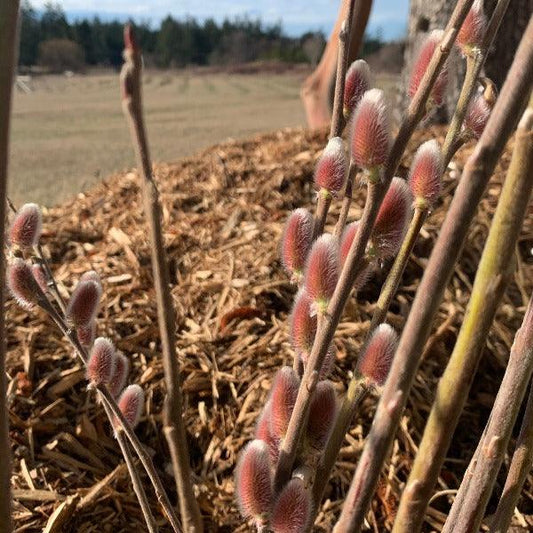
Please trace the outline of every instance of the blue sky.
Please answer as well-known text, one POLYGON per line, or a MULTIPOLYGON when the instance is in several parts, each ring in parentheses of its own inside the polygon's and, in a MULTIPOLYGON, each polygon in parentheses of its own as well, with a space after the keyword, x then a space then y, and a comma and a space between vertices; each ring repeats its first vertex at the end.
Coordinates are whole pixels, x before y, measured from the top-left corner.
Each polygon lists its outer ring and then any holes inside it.
MULTIPOLYGON (((169 13, 178 18, 189 15, 201 20, 210 17, 220 20, 224 18, 246 15, 271 23, 281 21, 286 32, 293 35, 298 35, 309 30, 320 30, 328 34, 334 23, 340 0, 151 0, 140 1, 132 0, 58 0, 70 18, 99 14, 104 18, 115 18, 124 19, 130 16, 137 20, 148 20, 156 24, 169 13)), ((369 32, 374 33, 380 29, 384 38, 391 39, 401 37, 405 34, 408 9, 408 0, 375 0, 369 25, 369 32)), ((31 0, 32 5, 37 8, 43 7, 47 0, 31 0)))

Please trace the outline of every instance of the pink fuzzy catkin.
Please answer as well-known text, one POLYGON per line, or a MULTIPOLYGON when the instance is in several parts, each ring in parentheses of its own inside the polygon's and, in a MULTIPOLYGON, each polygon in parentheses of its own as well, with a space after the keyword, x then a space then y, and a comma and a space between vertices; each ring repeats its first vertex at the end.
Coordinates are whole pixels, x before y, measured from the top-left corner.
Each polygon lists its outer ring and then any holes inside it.
POLYGON ((468 107, 464 123, 465 129, 469 131, 475 139, 479 139, 481 136, 488 121, 492 108, 490 104, 486 99, 483 94, 476 94, 472 99, 468 107))
POLYGON ((399 178, 395 177, 392 181, 378 213, 374 226, 372 234, 372 242, 376 256, 381 260, 385 260, 394 256, 400 248, 406 229, 411 210, 412 198, 409 188, 405 181, 399 178))
POLYGON ((31 268, 35 279, 43 292, 43 293, 47 293, 49 289, 48 284, 48 277, 43 266, 40 264, 34 263, 31 268))
POLYGON ((6 277, 9 290, 20 306, 26 309, 31 309, 37 302, 41 289, 33 274, 31 266, 21 258, 13 258, 7 266, 6 277))
POLYGON ((317 328, 317 319, 316 315, 312 316, 312 301, 304 290, 300 290, 296 296, 292 311, 289 318, 290 334, 291 343, 293 348, 300 356, 304 363, 307 361, 312 348, 317 328))
POLYGON ((373 173, 386 162, 391 143, 391 125, 390 110, 382 90, 376 89, 371 89, 364 94, 355 111, 351 128, 351 156, 357 165, 369 172, 373 173))
POLYGON ((328 142, 316 166, 314 177, 314 181, 317 188, 333 195, 337 195, 341 189, 344 183, 347 171, 347 163, 345 149, 343 140, 339 137, 333 137, 328 142))
POLYGON ((422 144, 418 149, 412 163, 409 175, 409 185, 416 205, 422 208, 432 208, 435 204, 439 197, 441 188, 441 177, 443 172, 443 168, 442 154, 437 140, 431 140, 422 144))
POLYGON ((458 33, 456 41, 461 50, 464 55, 468 55, 472 49, 478 48, 481 46, 487 25, 487 20, 484 12, 482 0, 475 0, 462 25, 458 33))
POLYGON ((115 369, 111 379, 109 383, 109 389, 113 397, 117 398, 123 390, 126 383, 130 368, 130 363, 128 358, 121 352, 116 352, 116 360, 115 369))
POLYGON ((236 480, 235 485, 237 498, 242 515, 247 518, 253 518, 259 523, 266 523, 271 512, 273 496, 272 489, 271 469, 268 446, 264 441, 256 439, 250 442, 242 452, 237 467, 236 480))
POLYGON ((280 439, 284 437, 287 430, 298 392, 300 380, 294 369, 285 365, 277 372, 273 382, 271 395, 270 399, 271 403, 271 431, 273 435, 280 439))
POLYGON ((95 339, 96 331, 96 323, 93 319, 93 321, 85 325, 78 326, 76 329, 77 338, 81 345, 86 348, 91 347, 95 339))
POLYGON ((339 255, 339 246, 336 238, 329 234, 323 234, 314 243, 311 249, 306 265, 304 276, 304 287, 307 293, 313 302, 316 312, 323 313, 326 311, 328 303, 335 289, 338 280, 340 268, 339 255))
POLYGON ((306 431, 306 437, 307 441, 312 448, 318 451, 323 449, 328 439, 336 417, 337 409, 337 401, 335 389, 332 382, 328 381, 322 381, 317 384, 316 389, 311 401, 308 421, 306 431))
POLYGON ((302 207, 293 211, 286 222, 282 239, 281 250, 281 256, 283 264, 286 270, 292 277, 292 281, 297 281, 301 278, 312 241, 313 223, 313 218, 310 212, 302 207))
MULTIPOLYGON (((412 68, 408 93, 411 98, 413 98, 418 89, 424 75, 429 65, 433 55, 440 43, 444 35, 443 30, 433 30, 428 36, 422 45, 412 68)), ((445 64, 440 72, 434 85, 431 91, 429 105, 434 105, 438 106, 442 105, 444 98, 444 93, 447 81, 447 65, 445 64)))
POLYGON ((85 326, 91 323, 95 318, 97 313, 102 291, 101 286, 95 280, 83 280, 78 282, 72 294, 67 306, 66 315, 67 319, 76 327, 85 326))
POLYGON ((368 64, 363 59, 358 59, 351 64, 346 74, 343 100, 344 114, 346 118, 352 113, 357 106, 363 95, 366 91, 370 90, 372 83, 370 70, 368 64))
POLYGON ((306 488, 302 479, 295 477, 290 480, 283 488, 274 506, 270 525, 273 533, 300 533, 304 531, 310 518, 311 508, 311 500, 309 492, 306 488))
POLYGON ((265 442, 268 446, 272 465, 277 463, 279 456, 280 439, 273 434, 271 429, 272 407, 272 403, 269 399, 265 405, 259 417, 256 427, 254 437, 265 442))
POLYGON ((110 384, 116 368, 116 355, 115 348, 112 342, 106 338, 100 337, 95 340, 89 356, 86 375, 91 385, 106 385, 110 384))
POLYGON ((22 248, 30 248, 37 245, 42 231, 42 216, 41 211, 38 205, 34 203, 26 203, 16 213, 9 230, 9 242, 22 248))
POLYGON ((144 407, 144 391, 139 385, 134 384, 125 388, 120 397, 118 403, 119 408, 129 425, 134 429, 138 424, 142 415, 144 407))
POLYGON ((358 372, 365 377, 367 381, 371 384, 379 386, 383 386, 387 378, 398 343, 398 336, 392 327, 383 323, 378 326, 373 333, 358 362, 357 367, 358 372))

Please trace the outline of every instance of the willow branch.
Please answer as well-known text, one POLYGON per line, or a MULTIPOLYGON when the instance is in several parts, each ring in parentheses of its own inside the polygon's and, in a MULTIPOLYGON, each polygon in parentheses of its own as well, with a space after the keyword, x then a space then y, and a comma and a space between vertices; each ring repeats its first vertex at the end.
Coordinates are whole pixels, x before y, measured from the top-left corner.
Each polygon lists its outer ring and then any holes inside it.
POLYGON ((489 529, 491 533, 505 533, 507 532, 513 516, 516 505, 520 496, 521 490, 530 471, 533 460, 533 386, 531 386, 519 435, 516 443, 516 447, 512 457, 504 488, 491 524, 489 529))
MULTIPOLYGON (((527 110, 518 128, 512 160, 482 258, 463 325, 449 363, 440 383, 436 398, 423 439, 432 437, 436 441, 441 441, 438 435, 432 435, 430 430, 452 435, 467 396, 485 341, 483 334, 488 329, 474 324, 479 321, 481 307, 496 309, 497 305, 492 305, 489 284, 507 268, 512 276, 514 261, 509 261, 526 211, 533 184, 531 177, 533 170, 533 110, 527 110), (485 285, 477 283, 478 277, 488 275, 485 285), (448 409, 457 413, 449 425, 448 409), (435 425, 433 420, 438 411, 439 424, 435 425), (493 237, 495 232, 500 232, 500 240, 493 237)), ((506 371, 492 410, 491 416, 469 484, 469 489, 462 503, 453 532, 463 533, 479 531, 485 508, 506 450, 517 415, 533 370, 533 308, 529 307, 521 329, 517 332, 506 371)), ((448 446, 440 448, 443 459, 448 446)), ((445 525, 444 531, 451 532, 445 525)))
POLYGON ((149 227, 154 282, 156 294, 159 327, 161 339, 166 389, 164 412, 164 433, 170 450, 181 514, 185 530, 192 533, 200 533, 203 529, 201 516, 193 488, 189 454, 183 417, 182 397, 178 361, 175 344, 175 313, 171 294, 167 258, 163 240, 161 207, 157 187, 153 177, 143 114, 141 95, 141 83, 142 65, 141 52, 135 40, 131 26, 125 26, 125 62, 121 74, 121 81, 123 109, 129 125, 143 185, 143 200, 149 227))
POLYGON ((479 48, 474 48, 471 54, 467 56, 466 61, 467 65, 465 79, 458 100, 444 143, 442 151, 444 164, 444 168, 447 167, 458 147, 455 142, 460 134, 469 103, 476 89, 479 76, 507 8, 509 4, 510 0, 499 0, 494 10, 484 36, 483 42, 479 48))
POLYGON ((346 180, 341 207, 338 219, 334 229, 334 235, 340 239, 345 228, 352 200, 354 184, 357 173, 357 166, 352 158, 349 165, 348 175, 346 180))
MULTIPOLYGON (((125 461, 132 483, 133 488, 135 492, 141 508, 149 533, 158 533, 158 528, 150 508, 147 497, 145 492, 127 440, 127 439, 120 427, 115 431, 115 435, 125 461)), ((108 405, 104 401, 103 404, 108 420, 113 421, 113 415, 108 405)))
POLYGON ((369 185, 368 194, 357 234, 350 248, 336 288, 328 307, 323 327, 317 332, 309 360, 300 387, 287 432, 280 451, 280 455, 274 478, 275 486, 279 488, 289 479, 296 455, 298 445, 307 419, 310 401, 318 380, 318 370, 322 365, 353 284, 361 270, 366 246, 381 204, 400 161, 401 157, 416 126, 424 115, 424 111, 432 88, 445 61, 449 54, 458 31, 471 5, 474 0, 460 0, 453 13, 440 46, 436 50, 417 91, 411 102, 389 155, 381 181, 376 185, 369 185))
MULTIPOLYGON (((361 527, 379 478, 380 471, 389 451, 413 382, 424 345, 429 335, 432 323, 462 247, 469 227, 488 181, 516 122, 523 104, 529 94, 533 77, 533 22, 530 21, 516 55, 499 98, 475 150, 469 158, 421 281, 401 338, 375 417, 358 465, 340 518, 334 531, 338 533, 345 531, 359 531, 361 527)), ((473 2, 467 2, 462 7, 468 10, 473 2)))
MULTIPOLYGON (((332 120, 330 128, 330 138, 336 137, 340 136, 344 127, 343 106, 343 102, 348 53, 348 43, 351 31, 355 0, 346 0, 348 3, 348 9, 346 18, 343 22, 339 34, 339 47, 338 51, 336 75, 332 120)), ((318 197, 313 230, 313 240, 319 237, 323 232, 327 216, 331 203, 331 195, 325 191, 320 191, 318 197)))
POLYGON ((8 431, 8 416, 6 400, 6 383, 5 358, 6 354, 4 305, 5 299, 4 289, 5 285, 5 212, 8 176, 9 141, 12 93, 14 72, 16 59, 17 23, 19 3, 17 0, 0 3, 0 310, 0 451, 0 523, 0 533, 8 533, 12 532, 11 503, 11 462, 10 445, 8 431))

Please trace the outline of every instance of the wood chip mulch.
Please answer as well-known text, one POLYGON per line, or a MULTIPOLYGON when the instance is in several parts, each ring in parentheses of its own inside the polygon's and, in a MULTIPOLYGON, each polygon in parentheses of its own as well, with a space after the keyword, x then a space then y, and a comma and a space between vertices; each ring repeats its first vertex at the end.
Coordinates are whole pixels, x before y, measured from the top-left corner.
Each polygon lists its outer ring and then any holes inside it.
MULTIPOLYGON (((284 130, 243 141, 229 141, 172 164, 157 164, 154 170, 162 192, 166 246, 169 254, 173 296, 176 307, 179 357, 182 371, 187 426, 196 490, 208 531, 252 531, 240 518, 234 499, 233 469, 241 447, 252 437, 254 426, 277 368, 292 361, 286 319, 295 290, 279 265, 279 242, 284 222, 290 210, 313 202, 312 172, 327 136, 298 130, 284 130)), ((8 301, 8 396, 13 459, 14 513, 17 532, 119 532, 144 531, 143 521, 119 451, 102 411, 86 388, 84 373, 65 340, 42 313, 30 314, 8 301)), ((44 245, 51 257, 52 267, 67 294, 84 271, 95 268, 104 280, 104 299, 98 322, 98 334, 109 336, 132 361, 131 382, 140 383, 147 393, 146 411, 137 433, 149 448, 172 499, 175 493, 161 421, 163 377, 148 245, 137 174, 132 171, 116 175, 67 204, 45 211, 44 245)), ((388 463, 384 471, 367 521, 372 532, 388 532, 425 423, 435 390, 458 333, 511 152, 512 140, 486 193, 439 311, 388 463)), ((492 406, 514 336, 533 286, 533 216, 527 217, 516 252, 517 267, 485 346, 483 358, 436 490, 440 492, 430 505, 425 531, 440 530, 451 501, 450 490, 456 489, 492 406)), ((442 199, 423 229, 387 320, 400 331, 457 183, 461 168, 473 146, 466 146, 446 173, 442 199)), ((355 298, 351 298, 336 337, 337 358, 333 379, 341 393, 365 335, 387 264, 355 298)), ((315 530, 328 532, 337 517, 371 423, 377 397, 372 395, 364 402, 343 447, 315 530)), ((527 477, 515 522, 526 530, 533 525, 533 477, 527 477)), ((444 129, 430 128, 416 133, 405 158, 406 165, 418 145, 430 136, 443 140, 444 129)), ((364 188, 357 191, 350 219, 359 218, 364 200, 364 188)), ((164 531, 170 531, 150 490, 151 505, 164 531)), ((501 472, 495 493, 501 490, 505 472, 501 472)), ((487 511, 492 513, 497 500, 493 497, 487 511)), ((336 205, 329 222, 333 224, 338 209, 336 205)))

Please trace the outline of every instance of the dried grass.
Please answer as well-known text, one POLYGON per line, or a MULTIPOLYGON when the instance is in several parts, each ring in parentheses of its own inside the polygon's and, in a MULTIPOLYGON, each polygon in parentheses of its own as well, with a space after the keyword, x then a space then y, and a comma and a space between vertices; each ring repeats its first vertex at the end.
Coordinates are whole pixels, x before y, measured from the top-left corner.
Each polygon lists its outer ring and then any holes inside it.
MULTIPOLYGON (((240 449, 250 437, 276 368, 292 361, 285 320, 295 291, 280 268, 278 242, 289 210, 312 202, 312 170, 326 139, 324 134, 313 135, 301 130, 284 130, 245 141, 224 143, 172 165, 158 164, 154 171, 161 188, 174 299, 177 310, 178 349, 182 370, 187 426, 200 506, 207 519, 207 531, 249 531, 234 505, 233 470, 240 449)), ((8 354, 10 421, 14 460, 15 516, 17 531, 57 531, 87 532, 143 530, 142 517, 104 414, 85 387, 84 374, 64 340, 43 315, 31 316, 8 302, 8 354)), ((133 362, 131 380, 140 383, 147 392, 147 413, 137 430, 142 440, 153 452, 165 484, 172 491, 165 440, 160 431, 163 375, 150 270, 150 258, 136 173, 113 176, 72 202, 46 211, 44 240, 59 280, 69 289, 84 271, 95 268, 103 277, 105 297, 99 320, 99 334, 111 336, 133 362)), ((440 309, 389 461, 369 515, 371 531, 388 531, 439 380, 457 335, 510 154, 507 150, 489 187, 440 309)), ((456 489, 492 405, 511 343, 533 285, 533 216, 528 217, 517 250, 518 266, 489 337, 482 363, 440 479, 438 490, 456 489)), ((380 286, 385 277, 386 268, 349 304, 335 341, 338 355, 333 378, 341 391, 367 329, 380 286)), ((457 182, 457 170, 446 173, 443 198, 425 226, 387 319, 400 330, 457 182)), ((366 400, 343 447, 319 519, 320 531, 329 531, 339 511, 375 408, 375 397, 366 400)), ((440 530, 450 497, 446 491, 432 502, 426 531, 440 530)), ((533 525, 533 478, 530 474, 522 495, 523 524, 533 525)), ((431 135, 443 140, 443 129, 432 129, 416 134, 405 159, 409 162, 417 146, 431 135)), ((363 189, 358 189, 350 218, 358 217, 363 203, 363 189)), ((466 147, 458 158, 460 167, 472 147, 466 147)))

